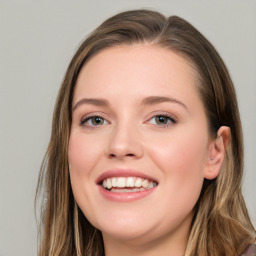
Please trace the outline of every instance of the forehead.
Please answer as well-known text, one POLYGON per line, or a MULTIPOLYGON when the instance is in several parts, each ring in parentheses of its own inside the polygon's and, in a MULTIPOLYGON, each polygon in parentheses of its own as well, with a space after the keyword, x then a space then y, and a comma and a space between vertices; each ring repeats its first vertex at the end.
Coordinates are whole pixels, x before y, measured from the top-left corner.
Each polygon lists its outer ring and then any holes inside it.
POLYGON ((156 90, 163 93, 167 93, 168 90, 172 89, 172 93, 187 90, 198 90, 196 84, 198 83, 197 74, 191 62, 181 55, 170 50, 156 45, 150 45, 138 44, 136 45, 126 45, 116 46, 105 49, 94 56, 87 62, 81 70, 76 83, 74 97, 79 97, 79 94, 83 91, 92 94, 102 93, 103 91, 112 90, 114 85, 117 93, 119 88, 126 88, 127 92, 132 89, 136 88, 137 92, 141 91, 150 90, 153 94, 156 90))

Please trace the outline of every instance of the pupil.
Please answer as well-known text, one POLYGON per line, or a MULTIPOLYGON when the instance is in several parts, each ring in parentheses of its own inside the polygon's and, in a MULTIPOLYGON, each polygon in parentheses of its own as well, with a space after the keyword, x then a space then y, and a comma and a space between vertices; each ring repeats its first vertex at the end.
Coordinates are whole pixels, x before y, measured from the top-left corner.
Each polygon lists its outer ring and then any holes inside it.
POLYGON ((167 117, 162 116, 158 116, 157 118, 157 122, 161 124, 166 124, 167 119, 165 118, 167 117))
POLYGON ((102 122, 102 118, 100 117, 96 117, 93 119, 93 123, 97 125, 101 124, 102 122))

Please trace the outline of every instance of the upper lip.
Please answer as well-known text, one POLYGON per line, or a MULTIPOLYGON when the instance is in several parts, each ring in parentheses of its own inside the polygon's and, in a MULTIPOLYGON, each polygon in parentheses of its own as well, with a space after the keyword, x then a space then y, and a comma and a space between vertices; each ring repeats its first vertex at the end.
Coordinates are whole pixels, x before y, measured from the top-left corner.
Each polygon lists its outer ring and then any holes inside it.
POLYGON ((138 177, 150 180, 151 181, 158 183, 156 179, 153 177, 140 171, 132 169, 111 169, 104 172, 100 175, 99 176, 96 180, 96 181, 97 184, 101 184, 105 179, 113 177, 138 177))

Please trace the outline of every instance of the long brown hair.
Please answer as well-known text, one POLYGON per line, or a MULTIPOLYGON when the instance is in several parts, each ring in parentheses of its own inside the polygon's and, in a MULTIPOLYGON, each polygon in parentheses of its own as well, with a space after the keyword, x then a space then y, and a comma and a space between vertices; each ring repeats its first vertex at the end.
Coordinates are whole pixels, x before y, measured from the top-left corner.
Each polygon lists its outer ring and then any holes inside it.
POLYGON ((123 44, 127 45, 148 43, 167 48, 181 55, 190 61, 197 72, 199 80, 198 89, 208 120, 210 133, 215 136, 218 129, 224 125, 231 128, 231 143, 227 150, 225 159, 219 176, 211 181, 205 180, 200 197, 195 207, 195 213, 186 250, 186 256, 201 256, 240 255, 255 238, 255 230, 250 220, 241 190, 241 183, 243 172, 243 144, 241 124, 235 90, 227 69, 220 56, 208 40, 188 22, 176 16, 172 16, 168 18, 157 12, 144 10, 136 10, 121 13, 107 20, 88 36, 76 52, 66 72, 56 103, 53 117, 51 138, 40 172, 37 191, 37 196, 43 188, 43 194, 40 245, 38 256, 83 255, 91 256, 104 255, 103 243, 101 233, 91 225, 76 204, 71 189, 68 166, 68 147, 71 122, 72 122, 71 107, 74 89, 79 72, 88 59, 108 47, 123 44))

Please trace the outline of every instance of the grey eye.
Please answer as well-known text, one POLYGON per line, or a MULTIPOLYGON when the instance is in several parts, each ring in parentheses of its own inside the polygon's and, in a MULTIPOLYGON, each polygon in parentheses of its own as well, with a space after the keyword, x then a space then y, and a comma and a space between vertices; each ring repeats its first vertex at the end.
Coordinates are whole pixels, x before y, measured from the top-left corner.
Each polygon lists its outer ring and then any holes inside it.
POLYGON ((85 118, 85 119, 81 121, 81 125, 96 126, 100 126, 106 124, 107 122, 103 117, 97 116, 90 116, 92 117, 85 118))

